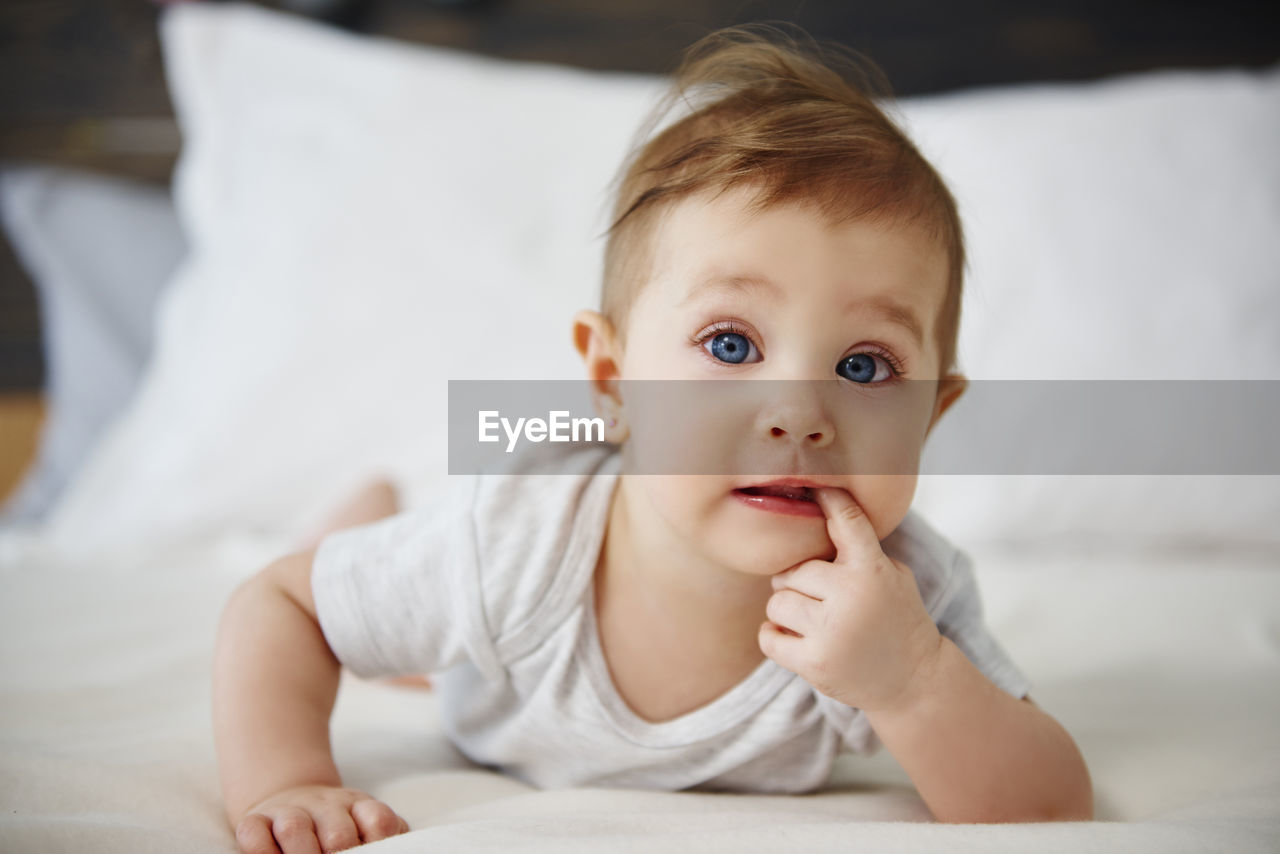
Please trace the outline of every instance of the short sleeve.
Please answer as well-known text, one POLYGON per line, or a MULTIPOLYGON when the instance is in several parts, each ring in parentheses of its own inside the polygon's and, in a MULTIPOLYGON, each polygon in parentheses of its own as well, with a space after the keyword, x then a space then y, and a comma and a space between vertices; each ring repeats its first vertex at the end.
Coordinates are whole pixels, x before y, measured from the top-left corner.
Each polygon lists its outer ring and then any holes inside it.
POLYGON ((479 605, 472 510, 473 478, 451 477, 446 488, 425 506, 358 527, 331 533, 320 542, 313 562, 311 582, 320 627, 335 656, 348 670, 365 677, 426 673, 446 669, 468 660, 482 666, 491 655, 479 605))
POLYGON ((964 552, 956 551, 948 583, 932 615, 941 634, 953 641, 971 662, 998 687, 1016 699, 1021 699, 1029 693, 1031 685, 1028 679, 993 636, 983 620, 983 608, 971 561, 964 552))
POLYGON ((502 681, 511 662, 537 648, 563 621, 588 589, 602 542, 618 460, 608 447, 515 457, 504 472, 452 477, 427 506, 326 537, 318 548, 312 570, 312 587, 321 628, 337 659, 359 676, 379 676, 435 672, 468 662, 490 681, 502 681))

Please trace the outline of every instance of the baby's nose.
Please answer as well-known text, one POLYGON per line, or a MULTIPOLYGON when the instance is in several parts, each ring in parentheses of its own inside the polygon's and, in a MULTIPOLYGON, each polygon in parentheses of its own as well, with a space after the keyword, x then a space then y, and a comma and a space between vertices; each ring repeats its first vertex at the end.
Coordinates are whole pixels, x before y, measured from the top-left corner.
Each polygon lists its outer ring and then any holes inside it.
POLYGON ((810 451, 826 447, 836 441, 836 425, 832 419, 833 407, 839 404, 839 387, 826 381, 785 380, 776 382, 762 381, 745 381, 739 385, 741 390, 749 394, 756 409, 754 421, 754 435, 767 441, 771 447, 778 448, 785 442, 789 449, 810 451))
MULTIPOLYGON (((816 430, 808 433, 801 432, 794 434, 798 440, 803 441, 811 447, 822 447, 831 443, 831 432, 827 430, 816 430)), ((782 439, 794 435, 783 427, 773 426, 770 432, 774 438, 782 439)))
POLYGON ((831 444, 834 440, 834 425, 819 409, 807 407, 788 407, 775 411, 767 421, 771 438, 784 441, 789 440, 809 448, 820 448, 831 444))

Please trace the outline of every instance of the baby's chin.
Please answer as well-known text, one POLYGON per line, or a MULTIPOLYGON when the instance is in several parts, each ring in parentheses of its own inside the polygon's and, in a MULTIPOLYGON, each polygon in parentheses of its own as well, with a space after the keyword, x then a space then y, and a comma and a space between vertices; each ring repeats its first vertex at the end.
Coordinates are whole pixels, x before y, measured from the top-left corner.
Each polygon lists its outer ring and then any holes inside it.
POLYGON ((836 551, 823 529, 814 536, 770 536, 762 533, 737 541, 734 545, 730 563, 736 570, 752 575, 771 576, 804 562, 815 559, 829 561, 835 559, 836 551))

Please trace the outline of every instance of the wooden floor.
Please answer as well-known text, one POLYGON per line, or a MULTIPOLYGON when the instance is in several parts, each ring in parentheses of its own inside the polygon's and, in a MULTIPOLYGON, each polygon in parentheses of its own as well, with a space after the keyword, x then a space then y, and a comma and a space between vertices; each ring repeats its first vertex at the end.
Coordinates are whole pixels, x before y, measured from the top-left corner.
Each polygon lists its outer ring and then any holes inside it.
POLYGON ((43 397, 38 393, 0 393, 0 504, 7 498, 20 481, 35 453, 39 431, 45 417, 45 407, 43 397))

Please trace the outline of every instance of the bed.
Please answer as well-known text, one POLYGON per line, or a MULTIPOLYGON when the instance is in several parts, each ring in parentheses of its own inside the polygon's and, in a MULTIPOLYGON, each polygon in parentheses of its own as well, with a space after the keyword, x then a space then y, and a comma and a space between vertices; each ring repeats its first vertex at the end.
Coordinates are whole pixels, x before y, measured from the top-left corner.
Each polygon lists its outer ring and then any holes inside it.
MULTIPOLYGON (((146 210, 150 279, 132 341, 142 351, 100 438, 42 494, 0 531, 0 805, 0 849, 7 851, 234 852, 221 809, 209 717, 209 674, 216 620, 230 590, 253 571, 305 540, 350 491, 377 475, 393 479, 410 507, 430 497, 449 474, 444 414, 449 379, 577 378, 567 318, 596 299, 606 183, 662 82, 655 76, 520 63, 349 35, 255 7, 199 4, 170 9, 161 25, 166 71, 184 141, 171 193, 136 193, 116 183, 75 186, 104 210, 146 210), (507 335, 531 343, 519 362, 475 343, 507 335)), ((831 850, 1277 851, 1280 839, 1280 471, 1194 475, 1171 459, 1165 474, 981 473, 924 476, 916 506, 974 558, 990 627, 1032 681, 1032 697, 1072 733, 1093 774, 1095 822, 956 826, 936 824, 892 756, 843 757, 827 790, 804 798, 584 789, 539 791, 469 763, 440 734, 431 692, 345 677, 333 723, 335 756, 346 781, 389 802, 413 827, 371 851, 831 850)), ((985 380, 1280 381, 1280 173, 1280 68, 1146 72, 1085 83, 994 88, 904 99, 898 115, 954 188, 966 223, 971 255, 959 360, 968 376, 985 380)), ((68 289, 79 274, 46 246, 44 270, 59 277, 65 339, 85 341, 68 289)), ((48 201, 58 181, 36 169, 10 183, 48 201)), ((9 206, 6 223, 35 225, 9 206)))

